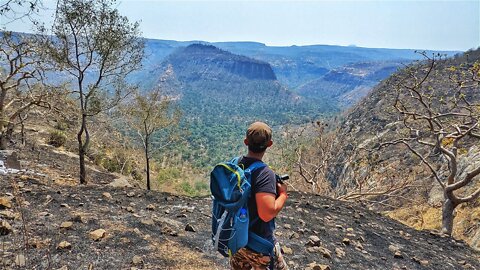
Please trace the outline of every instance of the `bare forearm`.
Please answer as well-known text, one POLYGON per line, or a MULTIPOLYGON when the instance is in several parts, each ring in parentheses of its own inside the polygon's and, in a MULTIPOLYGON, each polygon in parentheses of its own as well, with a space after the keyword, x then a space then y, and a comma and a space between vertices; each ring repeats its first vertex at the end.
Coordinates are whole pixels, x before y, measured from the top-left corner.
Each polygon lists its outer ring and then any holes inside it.
POLYGON ((283 208, 288 197, 286 193, 280 193, 278 197, 275 201, 275 205, 273 217, 277 216, 278 214, 283 208))

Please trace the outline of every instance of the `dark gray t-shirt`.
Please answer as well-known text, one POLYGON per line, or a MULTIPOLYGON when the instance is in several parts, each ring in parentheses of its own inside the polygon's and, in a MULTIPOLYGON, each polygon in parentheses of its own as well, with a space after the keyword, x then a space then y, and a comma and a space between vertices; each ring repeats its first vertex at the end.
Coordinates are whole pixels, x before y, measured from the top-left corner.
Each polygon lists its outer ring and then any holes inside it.
MULTIPOLYGON (((265 168, 258 169, 253 172, 251 179, 251 187, 252 185, 251 197, 248 204, 250 217, 250 222, 253 222, 251 229, 251 231, 264 238, 269 240, 270 242, 274 243, 274 237, 273 232, 275 228, 275 218, 268 222, 265 222, 259 218, 257 207, 255 194, 260 192, 265 193, 270 193, 275 195, 276 198, 277 194, 276 185, 276 180, 275 173, 267 166, 263 167, 265 168)), ((260 161, 253 158, 245 157, 241 157, 239 164, 243 164, 245 169, 247 168, 256 161, 260 161)))

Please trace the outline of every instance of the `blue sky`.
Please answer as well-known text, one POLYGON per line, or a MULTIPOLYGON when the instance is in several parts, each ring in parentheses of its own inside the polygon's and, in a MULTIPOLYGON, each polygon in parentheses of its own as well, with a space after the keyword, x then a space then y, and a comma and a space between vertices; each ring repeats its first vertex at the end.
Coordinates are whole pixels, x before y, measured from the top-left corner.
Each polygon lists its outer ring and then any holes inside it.
MULTIPOLYGON (((144 37, 160 39, 219 41, 255 41, 277 46, 321 44, 342 45, 353 45, 367 47, 427 49, 440 50, 465 50, 480 46, 480 0, 418 1, 399 0, 367 1, 273 1, 268 0, 258 1, 203 1, 129 0, 122 0, 118 7, 119 11, 134 21, 140 21, 144 37)), ((23 26, 16 22, 6 27, 15 30, 21 30, 23 26)), ((47 6, 52 6, 53 1, 47 1, 47 6)))

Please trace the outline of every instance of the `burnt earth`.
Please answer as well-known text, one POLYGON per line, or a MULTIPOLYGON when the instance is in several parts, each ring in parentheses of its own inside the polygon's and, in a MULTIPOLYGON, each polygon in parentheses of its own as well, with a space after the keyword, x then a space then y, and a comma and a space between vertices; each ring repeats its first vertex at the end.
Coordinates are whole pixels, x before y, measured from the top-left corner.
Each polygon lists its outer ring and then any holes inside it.
MULTIPOLYGON (((71 186, 59 185, 31 176, 2 176, 0 183, 0 197, 11 201, 11 207, 0 207, 0 218, 11 225, 14 231, 1 236, 0 268, 6 269, 228 269, 227 260, 212 251, 210 243, 210 198, 192 198, 132 188, 115 188, 98 184, 83 186, 71 186), (105 230, 105 234, 100 233, 97 240, 89 233, 99 229, 105 230)), ((320 197, 292 192, 285 208, 277 219, 276 237, 283 245, 287 261, 291 269, 319 269, 328 265, 332 269, 480 269, 480 255, 471 249, 463 242, 431 232, 414 230, 361 206, 320 197)))

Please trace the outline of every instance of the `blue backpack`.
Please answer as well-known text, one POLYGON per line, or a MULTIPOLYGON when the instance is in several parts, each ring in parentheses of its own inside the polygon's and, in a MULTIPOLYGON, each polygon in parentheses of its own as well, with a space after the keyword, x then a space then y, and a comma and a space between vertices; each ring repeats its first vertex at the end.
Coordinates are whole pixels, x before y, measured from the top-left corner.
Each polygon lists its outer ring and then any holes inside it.
POLYGON ((238 165, 240 157, 237 157, 228 162, 221 163, 215 166, 210 177, 210 187, 213 199, 212 218, 212 237, 214 249, 220 252, 224 257, 231 256, 243 247, 247 247, 259 253, 273 255, 273 251, 274 245, 269 241, 248 230, 255 221, 250 221, 248 210, 248 203, 251 193, 251 176, 254 171, 267 165, 260 161, 252 163, 248 168, 244 169, 238 165))

